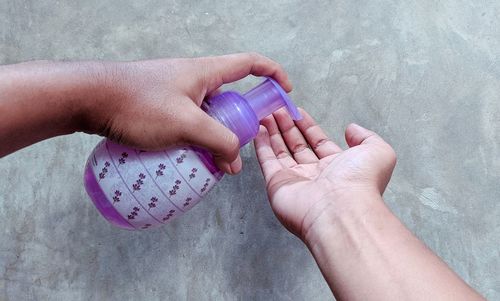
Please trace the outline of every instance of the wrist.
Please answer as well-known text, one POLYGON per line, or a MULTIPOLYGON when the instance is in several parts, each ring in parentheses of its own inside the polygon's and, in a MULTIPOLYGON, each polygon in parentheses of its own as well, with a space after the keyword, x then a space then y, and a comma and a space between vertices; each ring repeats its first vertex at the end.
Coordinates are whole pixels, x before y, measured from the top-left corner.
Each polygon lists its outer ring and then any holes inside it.
POLYGON ((361 222, 369 216, 374 214, 378 214, 385 206, 381 194, 375 191, 359 191, 355 192, 351 191, 343 194, 327 195, 313 210, 317 212, 310 212, 304 222, 304 230, 302 234, 302 239, 311 250, 316 246, 332 241, 332 236, 341 235, 350 227, 361 222))
POLYGON ((46 114, 51 119, 53 124, 57 125, 56 134, 68 134, 79 131, 94 133, 95 124, 93 120, 97 112, 101 111, 100 109, 109 97, 109 93, 106 87, 106 70, 105 63, 95 62, 63 62, 41 61, 34 61, 17 65, 15 71, 22 78, 24 82, 28 82, 30 89, 25 93, 36 93, 40 104, 51 109, 46 114))
POLYGON ((91 134, 105 134, 106 129, 112 117, 111 112, 117 112, 118 99, 124 99, 123 90, 120 86, 122 81, 118 71, 119 63, 109 62, 78 62, 74 68, 78 78, 78 91, 71 101, 75 107, 74 116, 76 131, 79 131, 91 134))
MULTIPOLYGON (((41 61, 33 61, 2 67, 2 82, 7 84, 1 87, 2 91, 11 102, 10 107, 18 106, 23 108, 24 124, 26 128, 36 128, 41 139, 58 135, 67 134, 82 130, 85 126, 83 122, 89 107, 94 106, 89 101, 89 95, 95 95, 97 80, 92 76, 94 68, 88 63, 41 61)), ((11 114, 9 124, 16 124, 16 114, 11 114)), ((92 102, 96 101, 96 97, 90 97, 92 102)))
POLYGON ((101 79, 106 76, 105 67, 98 63, 86 62, 80 63, 41 61, 33 61, 12 65, 0 66, 0 93, 4 96, 0 104, 0 111, 5 112, 0 120, 0 141, 8 141, 0 149, 0 157, 21 148, 39 141, 56 136, 70 134, 77 131, 96 133, 96 129, 107 121, 101 115, 103 111, 114 112, 102 107, 110 97, 109 90, 102 84, 106 82, 101 79), (94 123, 95 119, 102 123, 94 123))

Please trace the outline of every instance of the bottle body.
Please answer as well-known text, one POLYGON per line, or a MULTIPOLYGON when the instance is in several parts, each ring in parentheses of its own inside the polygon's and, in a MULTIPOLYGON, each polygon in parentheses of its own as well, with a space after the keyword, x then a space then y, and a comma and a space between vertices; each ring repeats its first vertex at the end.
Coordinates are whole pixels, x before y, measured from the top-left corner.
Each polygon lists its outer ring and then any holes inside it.
POLYGON ((197 204, 200 200, 222 177, 222 172, 215 167, 209 153, 194 147, 187 147, 175 148, 157 152, 147 152, 131 149, 104 139, 96 147, 88 159, 85 171, 85 186, 88 193, 96 207, 107 220, 118 227, 133 230, 141 230, 157 227, 170 221, 179 216, 197 204))

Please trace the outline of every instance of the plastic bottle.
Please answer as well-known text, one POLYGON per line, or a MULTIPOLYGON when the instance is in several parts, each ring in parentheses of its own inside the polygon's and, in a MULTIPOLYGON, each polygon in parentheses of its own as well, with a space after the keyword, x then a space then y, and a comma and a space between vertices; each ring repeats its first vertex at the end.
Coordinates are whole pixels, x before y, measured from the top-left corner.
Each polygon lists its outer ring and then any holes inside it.
MULTIPOLYGON (((118 227, 133 230, 142 230, 159 226, 172 220, 190 209, 199 202, 222 177, 223 173, 214 164, 211 154, 204 150, 193 146, 179 147, 157 152, 148 152, 132 149, 104 139, 95 147, 85 166, 84 180, 86 191, 99 211, 109 222, 118 227)), ((300 119, 301 117, 296 107, 288 97, 284 90, 272 78, 266 78, 263 82, 243 95, 233 91, 227 91, 208 100, 202 104, 202 109, 223 124, 237 135, 242 147, 257 136, 260 120, 282 107, 286 106, 293 119, 300 119)))

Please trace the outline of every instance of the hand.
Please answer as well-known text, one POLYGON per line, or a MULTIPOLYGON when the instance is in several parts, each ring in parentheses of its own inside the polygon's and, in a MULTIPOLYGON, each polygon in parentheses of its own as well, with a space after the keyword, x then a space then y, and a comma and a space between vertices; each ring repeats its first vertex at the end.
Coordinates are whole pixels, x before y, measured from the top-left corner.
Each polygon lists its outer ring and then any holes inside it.
POLYGON ((284 110, 280 110, 263 120, 258 136, 255 140, 256 153, 266 182, 269 199, 273 210, 278 218, 286 228, 304 240, 311 229, 318 226, 325 216, 335 211, 343 210, 347 206, 356 205, 357 201, 368 199, 360 196, 379 194, 379 196, 384 192, 396 163, 396 155, 392 148, 376 134, 355 124, 348 125, 344 135, 349 148, 345 151, 331 141, 308 113, 300 109, 304 119, 294 122, 284 110))
POLYGON ((262 121, 259 134, 255 141, 256 152, 267 184, 267 189, 272 208, 282 224, 306 243, 337 300, 427 300, 431 299, 448 300, 484 300, 481 296, 460 279, 453 271, 410 232, 385 205, 381 196, 389 181, 396 162, 394 150, 376 134, 355 124, 349 125, 344 134, 349 148, 345 151, 332 142, 308 114, 302 110, 303 119, 294 123, 285 111, 281 110, 262 121))
POLYGON ((270 76, 276 79, 286 91, 291 91, 291 85, 285 72, 279 64, 259 54, 246 53, 222 56, 187 59, 170 59, 117 63, 103 63, 98 66, 95 78, 101 83, 95 98, 100 100, 93 103, 85 112, 86 132, 98 133, 120 143, 146 150, 155 150, 174 145, 195 145, 203 147, 213 153, 216 163, 223 171, 233 174, 239 172, 242 164, 239 154, 239 144, 236 135, 202 111, 199 107, 204 99, 224 84, 238 80, 250 74, 258 76, 270 76))

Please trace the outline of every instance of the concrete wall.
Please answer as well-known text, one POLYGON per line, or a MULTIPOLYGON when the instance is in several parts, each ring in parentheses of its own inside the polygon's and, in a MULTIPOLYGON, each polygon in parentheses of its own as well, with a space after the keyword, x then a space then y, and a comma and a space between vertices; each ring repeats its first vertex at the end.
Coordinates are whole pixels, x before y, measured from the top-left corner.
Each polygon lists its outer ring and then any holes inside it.
MULTIPOLYGON (((343 131, 348 122, 357 122, 378 132, 393 145, 399 156, 399 162, 386 195, 386 202, 414 233, 422 239, 468 282, 491 300, 500 299, 500 253, 500 103, 500 5, 497 1, 431 0, 411 1, 124 1, 112 0, 32 1, 2 0, 0 4, 0 63, 6 64, 35 59, 95 59, 124 60, 166 57, 211 55, 245 51, 258 51, 283 63, 295 85, 294 100, 312 113, 333 138, 344 146, 343 131)), ((0 160, 0 300, 328 300, 331 294, 312 258, 301 242, 281 227, 268 206, 258 165, 252 147, 243 148, 245 170, 241 175, 227 178, 199 205, 188 214, 165 227, 147 232, 133 233, 115 229, 101 218, 85 194, 82 184, 82 170, 88 154, 100 138, 77 134, 42 142, 0 160)), ((239 89, 248 88, 254 82, 246 81, 235 86, 239 89)))

